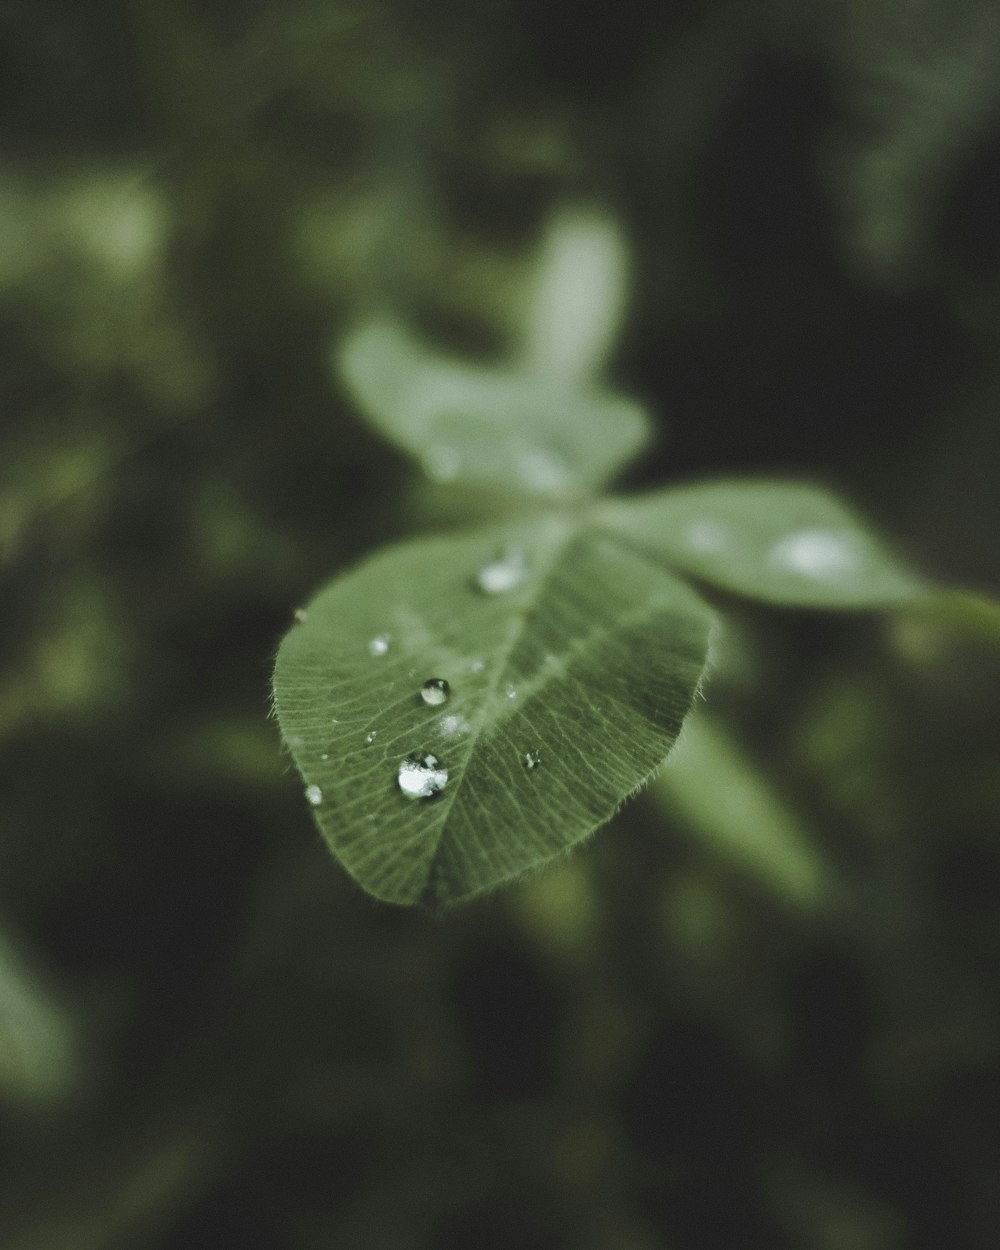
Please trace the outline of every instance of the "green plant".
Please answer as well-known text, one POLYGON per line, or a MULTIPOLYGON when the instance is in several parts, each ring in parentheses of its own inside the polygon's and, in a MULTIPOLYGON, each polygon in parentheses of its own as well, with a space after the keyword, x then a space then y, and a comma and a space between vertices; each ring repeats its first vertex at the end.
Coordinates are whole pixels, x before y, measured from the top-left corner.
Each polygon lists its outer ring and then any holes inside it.
POLYGON ((670 753, 705 676, 718 592, 783 607, 846 611, 887 608, 928 599, 928 585, 904 567, 849 508, 821 487, 795 481, 723 480, 630 496, 604 496, 601 489, 648 439, 648 420, 639 405, 607 393, 593 381, 615 330, 624 270, 616 234, 603 219, 574 216, 557 221, 535 290, 528 343, 519 360, 503 368, 480 368, 431 354, 397 321, 371 318, 349 334, 337 353, 337 367, 360 409, 383 435, 419 461, 429 477, 469 493, 472 514, 502 513, 491 525, 417 538, 386 548, 331 583, 302 611, 278 652, 274 683, 276 713, 324 837, 347 870, 369 893, 389 902, 449 904, 508 881, 567 851, 611 818, 623 801, 646 784, 670 753))

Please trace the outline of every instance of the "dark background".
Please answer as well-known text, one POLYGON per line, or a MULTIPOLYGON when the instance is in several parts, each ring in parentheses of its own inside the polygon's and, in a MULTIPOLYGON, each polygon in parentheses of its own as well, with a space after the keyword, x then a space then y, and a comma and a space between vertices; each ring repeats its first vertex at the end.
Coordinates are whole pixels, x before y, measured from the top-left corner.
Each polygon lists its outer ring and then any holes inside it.
POLYGON ((712 703, 844 878, 843 899, 820 912, 798 907, 645 798, 565 866, 445 917, 377 905, 350 883, 321 843, 267 712, 271 661, 295 604, 352 559, 427 520, 429 505, 412 470, 361 423, 327 367, 330 343, 359 310, 389 300, 442 348, 486 357, 510 343, 527 258, 556 207, 597 202, 622 220, 634 255, 630 313, 611 376, 656 413, 659 436, 629 486, 739 471, 801 474, 840 489, 926 573, 986 592, 999 586, 1000 10, 971 0, 620 4, 599 12, 533 3, 4 0, 0 17, 0 1237, 4 1250, 275 1247, 871 1250, 993 1248, 1000 1242, 1000 1064, 997 648, 921 622, 735 610, 743 660, 710 691, 712 703))

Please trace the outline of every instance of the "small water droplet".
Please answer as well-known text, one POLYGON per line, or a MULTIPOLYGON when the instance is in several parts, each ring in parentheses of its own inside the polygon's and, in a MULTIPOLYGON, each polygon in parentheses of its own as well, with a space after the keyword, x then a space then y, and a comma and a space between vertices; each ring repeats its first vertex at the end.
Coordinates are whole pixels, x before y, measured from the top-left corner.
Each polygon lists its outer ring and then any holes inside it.
POLYGON ((475 576, 475 583, 479 590, 486 594, 499 594, 509 592, 523 583, 529 575, 523 551, 518 548, 508 548, 500 558, 482 567, 475 576))
POLYGON ((440 730, 443 735, 449 737, 454 736, 468 732, 471 727, 465 717, 459 714, 452 713, 442 717, 439 723, 440 730))
POLYGON ((330 757, 328 753, 322 753, 319 758, 323 761, 328 761, 330 757))
POLYGON ((433 480, 444 483, 454 481, 461 471, 462 462, 460 453, 456 448, 446 445, 440 445, 430 448, 425 452, 422 462, 426 475, 433 480))
POLYGON ((310 805, 317 807, 322 804, 323 798, 322 791, 319 786, 312 784, 307 786, 304 793, 307 800, 310 805))
POLYGON ((527 751, 523 757, 523 763, 525 768, 530 771, 536 769, 541 764, 541 758, 539 752, 535 751, 527 751))
POLYGON ((519 458, 518 465, 518 474, 524 489, 533 494, 545 494, 565 490, 571 483, 571 474, 565 460, 554 452, 541 450, 527 453, 519 458))
POLYGON ((437 757, 431 754, 408 756, 399 766, 397 779, 399 787, 404 796, 410 799, 429 799, 444 789, 448 779, 448 770, 442 767, 437 757))
POLYGON ((371 639, 368 644, 369 653, 373 656, 382 656, 388 652, 390 644, 390 637, 384 633, 371 639))
POLYGON ((289 747, 294 748, 300 748, 303 744, 303 740, 301 736, 297 735, 289 735, 286 740, 289 747))
POLYGON ((478 673, 483 671, 485 667, 485 662, 481 659, 475 659, 470 662, 469 667, 470 671, 474 673, 478 673))
POLYGON ((507 683, 505 690, 505 695, 507 699, 512 700, 517 697, 517 691, 515 687, 512 683, 507 683))
POLYGON ((332 718, 331 717, 330 722, 332 725, 336 725, 340 723, 338 719, 339 718, 332 718))
POLYGON ((306 622, 308 615, 306 610, 302 608, 296 608, 293 614, 293 619, 296 624, 303 624, 306 622))
POLYGON ((852 535, 830 530, 812 529, 798 531, 788 535, 775 544, 768 554, 768 562, 775 568, 820 581, 836 581, 855 571, 859 563, 858 552, 852 535))
POLYGON ((377 735, 377 730, 372 730, 366 735, 364 740, 366 745, 370 745, 374 743, 376 739, 377 735))
POLYGON ((424 682, 420 692, 420 696, 423 702, 431 706, 440 706, 446 702, 450 694, 450 687, 448 682, 441 678, 431 678, 424 682))
POLYGON ((726 530, 720 522, 711 518, 702 518, 689 522, 684 528, 682 536, 687 546, 693 550, 705 554, 718 552, 726 546, 727 538, 726 530))

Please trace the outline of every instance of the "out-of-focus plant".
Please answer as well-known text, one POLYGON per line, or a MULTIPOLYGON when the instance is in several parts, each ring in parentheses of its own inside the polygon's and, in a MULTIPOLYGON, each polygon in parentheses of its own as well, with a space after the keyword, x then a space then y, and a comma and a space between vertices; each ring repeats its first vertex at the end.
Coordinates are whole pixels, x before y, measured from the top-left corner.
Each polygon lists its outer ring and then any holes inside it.
MULTIPOLYGON (((591 834, 652 777, 672 749, 704 679, 716 609, 708 605, 716 592, 778 606, 845 611, 885 609, 932 599, 936 592, 897 561, 849 507, 820 487, 796 481, 723 479, 621 498, 600 490, 647 441, 647 420, 640 405, 605 392, 593 381, 617 329, 625 278, 624 245, 609 219, 577 212, 556 218, 541 262, 520 357, 500 367, 477 366, 434 354, 392 318, 367 319, 340 344, 335 363, 361 410, 384 436, 417 459, 430 478, 473 494, 483 512, 502 510, 503 519, 481 528, 418 538, 375 554, 325 588, 302 610, 279 652, 275 676, 276 712, 324 836, 341 862, 365 889, 387 902, 447 904, 479 893, 556 857, 591 834)), ((750 809, 768 802, 743 775, 723 739, 702 728, 693 738, 678 774, 681 802, 713 789, 713 768, 728 796, 742 795, 750 809)), ((796 892, 815 889, 814 866, 786 856, 796 892)), ((770 807, 758 824, 792 840, 770 807)))

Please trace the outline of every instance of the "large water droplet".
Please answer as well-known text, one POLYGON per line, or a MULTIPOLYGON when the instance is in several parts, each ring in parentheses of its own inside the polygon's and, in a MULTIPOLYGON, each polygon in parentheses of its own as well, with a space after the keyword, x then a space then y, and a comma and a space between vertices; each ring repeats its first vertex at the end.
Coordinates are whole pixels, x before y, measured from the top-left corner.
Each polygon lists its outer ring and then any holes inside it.
POLYGON ((382 656, 388 652, 390 644, 390 637, 384 633, 371 639, 368 644, 369 653, 373 656, 382 656))
POLYGON ((450 687, 448 682, 441 678, 431 678, 424 682, 420 694, 423 702, 431 706, 440 706, 446 702, 450 694, 450 687))
POLYGON ((525 768, 530 771, 536 769, 541 764, 541 758, 538 751, 527 751, 523 757, 523 763, 525 768))
POLYGON ((428 799, 443 790, 448 780, 448 771, 440 765, 438 758, 430 753, 422 756, 415 755, 407 757, 398 767, 398 785, 404 796, 410 799, 428 799))
POLYGON ((509 592, 523 583, 528 578, 528 572, 523 551, 518 548, 508 548, 501 558, 482 567, 475 576, 475 583, 479 590, 486 594, 499 594, 509 592))
POLYGON ((774 545, 768 554, 768 563, 781 571, 794 573, 817 581, 836 581, 854 572, 859 565, 859 557, 853 536, 848 533, 819 529, 806 529, 789 534, 774 545))
POLYGON ((323 798, 322 791, 319 786, 312 784, 305 788, 305 797, 310 805, 317 807, 322 804, 323 798))

